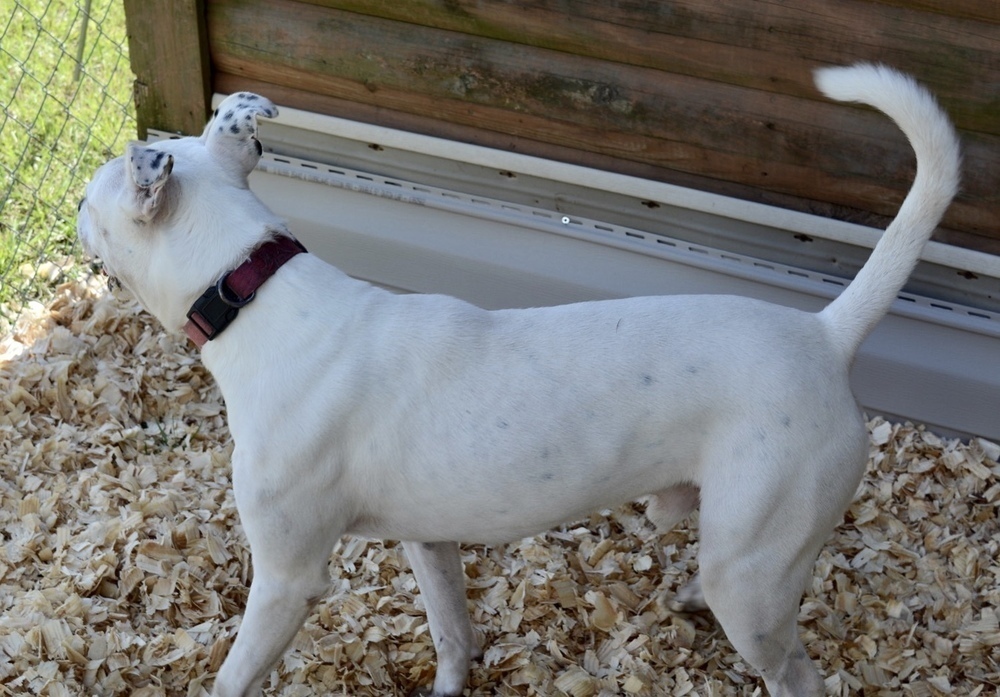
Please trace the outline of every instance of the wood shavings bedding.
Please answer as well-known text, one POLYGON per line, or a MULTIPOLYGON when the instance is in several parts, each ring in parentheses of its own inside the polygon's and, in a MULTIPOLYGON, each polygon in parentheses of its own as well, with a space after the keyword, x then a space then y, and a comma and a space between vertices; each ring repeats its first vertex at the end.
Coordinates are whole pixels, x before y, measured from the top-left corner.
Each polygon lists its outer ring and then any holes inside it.
MULTIPOLYGON (((221 396, 193 350, 127 301, 111 297, 94 281, 66 283, 48 307, 34 306, 0 347, 0 695, 202 696, 232 643, 246 599, 251 566, 230 490, 228 459, 231 448, 221 396)), ((871 463, 858 496, 818 560, 799 615, 807 650, 825 672, 830 695, 995 695, 1000 684, 1000 465, 1000 446, 980 439, 964 443, 877 418, 871 421, 871 463)), ((468 694, 609 697, 615 695, 760 695, 763 686, 710 618, 670 612, 669 598, 695 571, 697 521, 656 536, 637 502, 504 547, 467 546, 464 554, 474 626, 484 639, 485 655, 474 667, 468 694)), ((346 538, 331 557, 331 588, 269 679, 266 695, 400 696, 433 679, 433 650, 419 593, 399 545, 346 538)))

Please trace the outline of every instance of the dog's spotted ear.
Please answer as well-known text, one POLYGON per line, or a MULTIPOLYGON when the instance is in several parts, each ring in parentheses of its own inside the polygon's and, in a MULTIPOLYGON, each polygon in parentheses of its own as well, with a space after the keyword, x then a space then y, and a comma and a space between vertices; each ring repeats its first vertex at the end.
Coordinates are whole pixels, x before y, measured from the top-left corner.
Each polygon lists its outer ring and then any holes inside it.
POLYGON ((229 96, 219 105, 204 131, 201 137, 211 152, 226 166, 231 168, 244 179, 256 165, 262 153, 262 147, 257 137, 257 117, 275 118, 278 113, 277 107, 264 97, 248 92, 238 92, 229 96))
POLYGON ((173 156, 163 151, 147 147, 140 143, 130 143, 126 149, 125 165, 134 200, 135 216, 138 220, 149 221, 155 216, 164 199, 164 188, 167 183, 173 167, 173 156))

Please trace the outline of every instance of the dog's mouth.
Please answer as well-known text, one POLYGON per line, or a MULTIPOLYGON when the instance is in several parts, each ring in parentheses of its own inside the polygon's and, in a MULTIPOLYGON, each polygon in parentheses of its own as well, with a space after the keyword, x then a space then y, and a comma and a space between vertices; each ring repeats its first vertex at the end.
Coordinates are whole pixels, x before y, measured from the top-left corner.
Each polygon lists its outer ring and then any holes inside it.
POLYGON ((118 277, 113 275, 109 274, 106 268, 102 265, 101 271, 104 276, 106 276, 107 282, 107 287, 109 292, 113 292, 118 289, 122 288, 122 284, 118 277))
POLYGON ((91 267, 95 272, 99 271, 100 274, 106 278, 106 285, 109 292, 113 292, 118 289, 122 288, 122 284, 119 278, 111 272, 108 269, 101 259, 94 257, 92 260, 91 267))

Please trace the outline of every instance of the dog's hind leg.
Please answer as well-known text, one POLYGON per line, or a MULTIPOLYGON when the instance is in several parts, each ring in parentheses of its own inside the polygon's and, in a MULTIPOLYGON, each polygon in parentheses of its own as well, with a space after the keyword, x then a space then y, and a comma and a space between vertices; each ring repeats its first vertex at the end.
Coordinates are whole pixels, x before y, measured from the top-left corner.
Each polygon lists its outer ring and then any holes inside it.
POLYGON ((766 540, 758 540, 754 549, 737 549, 732 545, 721 544, 709 516, 703 515, 701 522, 700 579, 704 599, 735 648, 762 676, 771 697, 820 697, 823 693, 823 683, 798 636, 797 616, 803 590, 809 579, 818 545, 808 545, 786 556, 786 550, 777 548, 766 540))
POLYGON ((432 692, 420 689, 413 694, 437 697, 453 697, 462 694, 467 682, 471 658, 481 654, 474 637, 467 606, 464 572, 457 543, 449 542, 426 543, 404 542, 403 546, 413 569, 427 612, 429 625, 437 656, 438 665, 432 692))
MULTIPOLYGON (((645 514, 660 532, 667 532, 692 513, 699 504, 699 488, 690 484, 680 484, 668 488, 651 496, 645 514)), ((672 599, 663 599, 668 607, 679 612, 702 612, 708 608, 701 590, 699 578, 696 574, 687 584, 682 587, 672 599)))
POLYGON ((667 488, 651 496, 646 511, 646 515, 659 532, 667 532, 693 512, 698 505, 699 499, 699 488, 691 484, 679 484, 667 488))
POLYGON ((699 576, 705 601, 740 654, 761 673, 771 697, 821 697, 825 686, 798 635, 797 617, 803 591, 810 580, 816 556, 836 523, 854 488, 854 484, 827 488, 800 480, 789 486, 794 474, 784 474, 782 480, 747 477, 742 482, 707 483, 703 486, 700 520, 699 576))

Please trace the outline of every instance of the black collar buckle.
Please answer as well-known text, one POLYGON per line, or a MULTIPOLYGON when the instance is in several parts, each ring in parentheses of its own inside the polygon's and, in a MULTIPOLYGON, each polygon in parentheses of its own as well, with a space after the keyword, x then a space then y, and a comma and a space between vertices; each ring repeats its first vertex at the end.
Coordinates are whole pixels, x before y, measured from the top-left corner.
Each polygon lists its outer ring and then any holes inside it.
POLYGON ((225 274, 215 286, 210 287, 195 301, 187 314, 187 318, 199 328, 205 336, 206 340, 212 340, 224 331, 238 315, 239 310, 253 300, 255 296, 255 291, 243 299, 233 296, 232 291, 225 286, 229 274, 225 274))

